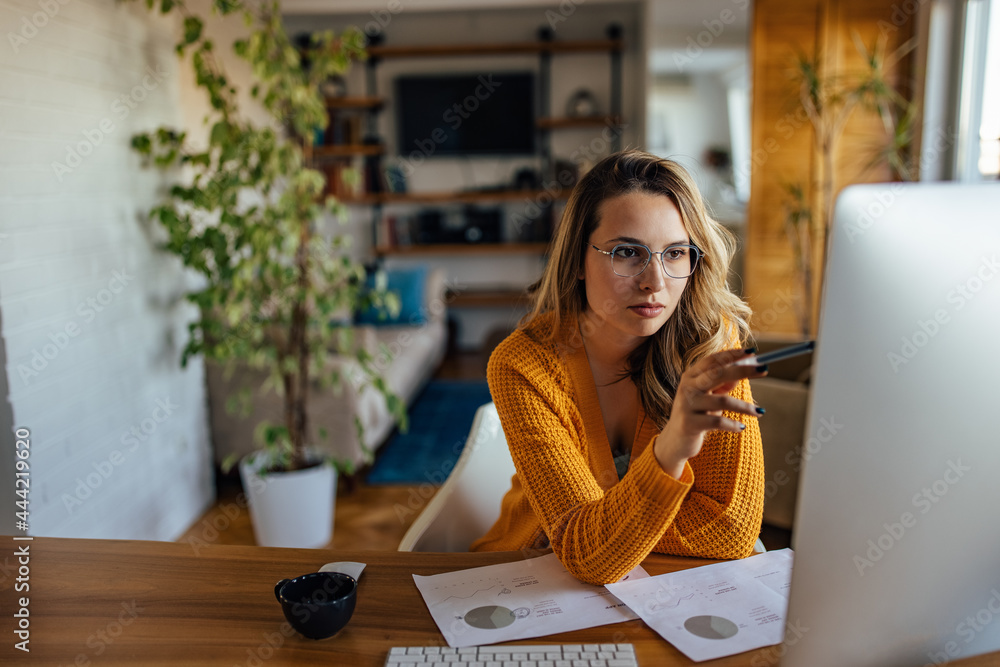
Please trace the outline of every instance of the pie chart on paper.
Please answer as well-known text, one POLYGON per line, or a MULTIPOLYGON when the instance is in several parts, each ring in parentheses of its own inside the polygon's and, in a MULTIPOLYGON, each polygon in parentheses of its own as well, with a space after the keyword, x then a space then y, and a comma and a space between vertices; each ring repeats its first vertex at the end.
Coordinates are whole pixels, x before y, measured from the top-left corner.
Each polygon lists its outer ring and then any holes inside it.
POLYGON ((688 618, 684 623, 685 629, 692 634, 705 639, 727 639, 738 634, 738 628, 736 624, 729 620, 723 617, 711 615, 700 615, 688 618))
POLYGON ((467 612, 464 617, 465 622, 471 626, 480 629, 498 629, 506 627, 512 624, 516 619, 514 612, 507 608, 502 606, 490 605, 475 608, 467 612))

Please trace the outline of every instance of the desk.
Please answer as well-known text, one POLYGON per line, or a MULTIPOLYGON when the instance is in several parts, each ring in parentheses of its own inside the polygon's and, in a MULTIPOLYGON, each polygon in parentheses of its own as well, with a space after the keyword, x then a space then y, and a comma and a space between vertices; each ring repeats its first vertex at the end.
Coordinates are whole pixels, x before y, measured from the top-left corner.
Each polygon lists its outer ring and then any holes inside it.
MULTIPOLYGON (((4 618, 0 655, 6 664, 84 665, 246 665, 250 667, 320 664, 354 667, 381 667, 389 647, 397 645, 446 645, 410 577, 524 559, 528 554, 510 552, 487 554, 431 554, 370 551, 336 551, 212 545, 198 547, 182 543, 46 538, 20 542, 1 536, 0 566, 0 612, 4 618), (334 637, 320 641, 305 639, 289 629, 272 592, 277 580, 317 570, 324 562, 355 560, 369 564, 360 579, 356 611, 349 625, 334 637), (17 597, 29 596, 31 655, 14 650, 11 627, 17 597), (10 555, 23 544, 30 548, 30 593, 14 593, 17 559, 10 555)), ((640 666, 695 665, 639 620, 626 622, 516 643, 584 643, 631 642, 636 646, 640 666)), ((721 667, 777 665, 777 649, 770 647, 703 664, 721 667)), ((642 565, 653 575, 711 562, 653 554, 642 565)), ((953 663, 965 667, 995 665, 998 654, 953 663)))

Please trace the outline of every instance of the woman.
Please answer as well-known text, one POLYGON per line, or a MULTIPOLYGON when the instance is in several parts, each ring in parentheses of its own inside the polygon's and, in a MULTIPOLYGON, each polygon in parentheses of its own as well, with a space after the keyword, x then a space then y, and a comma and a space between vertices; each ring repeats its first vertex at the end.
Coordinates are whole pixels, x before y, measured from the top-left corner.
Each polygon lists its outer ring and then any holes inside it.
POLYGON ((652 552, 714 558, 741 558, 751 554, 761 525, 764 488, 762 451, 756 416, 764 412, 752 404, 748 379, 765 375, 767 368, 732 364, 751 355, 754 350, 734 349, 749 338, 749 308, 727 288, 726 278, 735 243, 728 232, 708 216, 695 184, 680 165, 637 150, 610 155, 590 170, 573 191, 552 245, 549 263, 533 294, 533 309, 491 355, 487 377, 517 471, 496 524, 472 546, 472 550, 509 550, 551 547, 569 571, 584 582, 616 582, 652 552))

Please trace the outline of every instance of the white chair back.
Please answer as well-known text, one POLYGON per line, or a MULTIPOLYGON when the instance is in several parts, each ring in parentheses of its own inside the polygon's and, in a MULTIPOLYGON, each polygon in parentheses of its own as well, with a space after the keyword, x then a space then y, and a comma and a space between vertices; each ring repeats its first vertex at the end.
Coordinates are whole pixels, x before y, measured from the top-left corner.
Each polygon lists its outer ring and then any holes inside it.
MULTIPOLYGON (((398 551, 435 552, 467 552, 472 542, 486 533, 499 517, 501 500, 510 487, 510 480, 515 470, 495 406, 492 402, 478 408, 465 446, 450 475, 407 531, 398 547, 398 551)), ((767 551, 759 538, 754 548, 755 554, 767 551)))
POLYGON ((405 534, 398 547, 398 551, 443 552, 467 552, 472 542, 486 533, 499 516, 501 499, 509 489, 515 470, 495 406, 492 402, 480 407, 477 411, 465 446, 452 472, 405 534))

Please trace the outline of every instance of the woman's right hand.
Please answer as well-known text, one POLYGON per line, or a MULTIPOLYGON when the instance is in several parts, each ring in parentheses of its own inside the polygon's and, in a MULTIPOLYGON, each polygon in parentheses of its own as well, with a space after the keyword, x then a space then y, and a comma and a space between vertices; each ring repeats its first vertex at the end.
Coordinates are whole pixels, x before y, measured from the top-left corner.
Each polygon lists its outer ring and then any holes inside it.
POLYGON ((699 453, 706 433, 715 430, 739 432, 745 428, 743 423, 724 416, 723 411, 756 416, 760 413, 755 405, 728 395, 741 380, 765 376, 768 367, 733 364, 754 354, 755 348, 728 350, 706 356, 685 370, 678 385, 669 420, 654 443, 654 454, 664 471, 676 479, 682 476, 685 462, 699 453))

